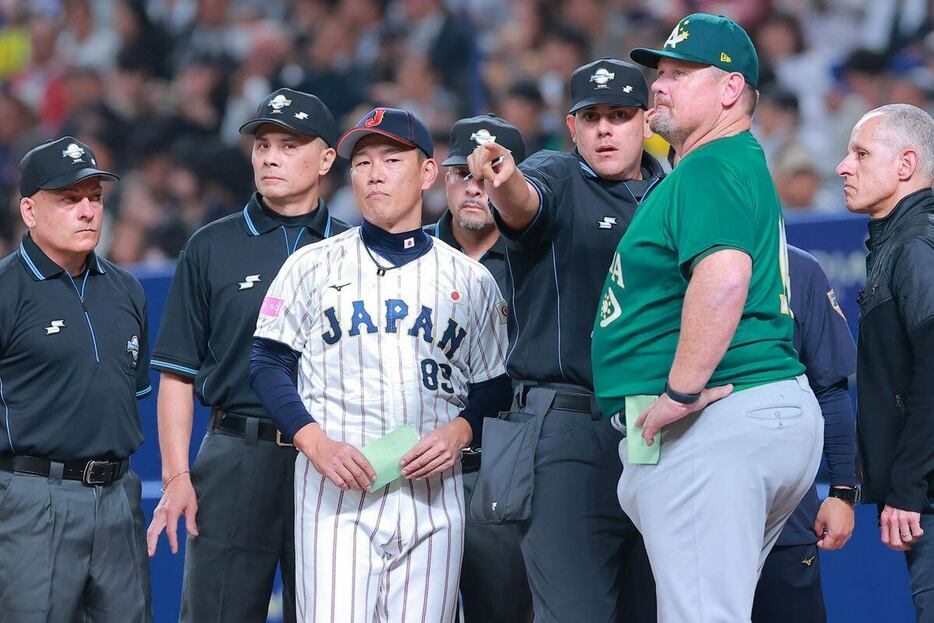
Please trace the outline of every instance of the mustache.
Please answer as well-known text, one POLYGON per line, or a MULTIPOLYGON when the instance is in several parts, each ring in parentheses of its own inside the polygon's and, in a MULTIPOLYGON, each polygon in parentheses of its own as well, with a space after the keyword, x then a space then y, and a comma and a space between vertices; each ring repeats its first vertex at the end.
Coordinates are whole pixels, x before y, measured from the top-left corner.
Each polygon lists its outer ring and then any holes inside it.
POLYGON ((467 206, 473 206, 489 211, 488 203, 476 201, 471 200, 461 201, 460 207, 463 208, 467 206))

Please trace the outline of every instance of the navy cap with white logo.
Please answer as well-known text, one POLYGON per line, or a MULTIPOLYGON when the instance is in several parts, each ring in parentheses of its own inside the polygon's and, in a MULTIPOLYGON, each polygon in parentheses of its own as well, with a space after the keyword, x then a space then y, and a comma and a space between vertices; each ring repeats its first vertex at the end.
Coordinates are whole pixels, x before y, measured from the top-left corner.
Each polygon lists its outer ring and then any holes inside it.
POLYGON ((282 87, 268 95, 259 105, 255 117, 242 125, 239 130, 241 134, 254 134, 262 124, 274 124, 302 135, 321 138, 331 147, 335 147, 338 136, 338 129, 332 114, 320 99, 314 95, 282 87))
POLYGON ((55 190, 65 188, 79 182, 92 177, 99 177, 105 180, 119 180, 118 176, 98 168, 96 156, 88 145, 70 136, 66 136, 56 140, 51 140, 32 149, 23 158, 20 163, 20 193, 22 197, 30 197, 39 190, 55 190))
POLYGON ((578 68, 573 74, 569 83, 570 97, 572 104, 568 115, 582 109, 599 105, 610 105, 648 109, 648 87, 642 72, 634 65, 612 58, 603 58, 578 68))
POLYGON ((526 150, 523 138, 519 130, 514 126, 498 116, 490 114, 486 114, 459 120, 452 127, 450 135, 450 148, 449 157, 440 164, 444 166, 466 165, 468 156, 479 146, 488 142, 493 142, 503 146, 510 151, 515 162, 518 163, 525 159, 526 150))
POLYGON ((419 148, 430 158, 433 154, 433 144, 430 132, 425 124, 409 111, 401 109, 380 107, 372 110, 365 115, 349 130, 338 140, 337 151, 342 158, 350 159, 357 142, 369 134, 380 134, 408 146, 419 148))

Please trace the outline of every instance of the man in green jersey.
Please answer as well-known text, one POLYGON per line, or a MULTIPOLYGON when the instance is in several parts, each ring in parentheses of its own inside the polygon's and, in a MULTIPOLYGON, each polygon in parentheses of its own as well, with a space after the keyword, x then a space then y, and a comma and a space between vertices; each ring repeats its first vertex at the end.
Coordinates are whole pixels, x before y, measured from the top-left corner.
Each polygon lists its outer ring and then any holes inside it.
POLYGON ((650 450, 661 447, 656 461, 636 437, 620 444, 624 467, 618 490, 621 506, 642 532, 656 579, 659 619, 663 622, 749 622, 759 570, 786 520, 814 480, 821 453, 823 424, 818 405, 794 350, 787 254, 780 205, 760 146, 749 131, 757 97, 758 57, 745 30, 728 18, 697 13, 680 20, 661 50, 635 49, 630 54, 635 62, 658 69, 650 127, 674 146, 678 164, 639 208, 611 263, 594 327, 592 355, 595 391, 603 414, 619 414, 634 396, 658 397, 639 413, 626 413, 630 435, 641 435, 650 450))

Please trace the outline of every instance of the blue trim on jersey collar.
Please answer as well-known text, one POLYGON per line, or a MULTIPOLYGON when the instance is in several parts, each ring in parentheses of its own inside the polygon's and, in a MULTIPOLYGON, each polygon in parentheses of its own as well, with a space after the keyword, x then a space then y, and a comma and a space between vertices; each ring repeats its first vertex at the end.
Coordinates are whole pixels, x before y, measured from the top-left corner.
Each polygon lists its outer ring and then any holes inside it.
POLYGON ((249 205, 243 208, 243 214, 245 222, 249 231, 252 236, 259 236, 260 234, 253 223, 248 210, 249 205))
POLYGON ((20 249, 20 253, 28 267, 32 272, 38 280, 44 280, 45 276, 40 272, 34 263, 29 256, 24 246, 21 242, 20 249))
MULTIPOLYGON (((66 271, 50 259, 35 242, 28 231, 23 234, 18 251, 25 267, 37 281, 49 279, 66 271)), ((92 250, 86 257, 85 266, 86 271, 104 274, 105 269, 96 253, 92 250)))
POLYGON ((597 173, 585 162, 582 160, 580 160, 579 163, 581 170, 590 177, 595 178, 599 177, 597 173))
POLYGON ((254 192, 242 211, 243 219, 249 235, 254 237, 262 235, 282 226, 289 227, 303 227, 313 230, 322 238, 330 238, 332 226, 332 218, 324 200, 319 197, 317 206, 313 211, 298 216, 288 217, 276 214, 265 205, 261 196, 258 192, 254 192))

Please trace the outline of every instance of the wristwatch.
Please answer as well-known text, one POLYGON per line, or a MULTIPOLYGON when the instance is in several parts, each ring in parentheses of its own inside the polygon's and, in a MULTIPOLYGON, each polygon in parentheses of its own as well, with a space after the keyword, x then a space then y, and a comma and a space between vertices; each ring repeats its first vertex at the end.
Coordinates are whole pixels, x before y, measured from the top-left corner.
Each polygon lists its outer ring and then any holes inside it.
POLYGON ((860 489, 856 487, 851 488, 847 487, 831 486, 829 489, 828 497, 836 498, 841 500, 852 506, 856 505, 860 500, 860 489))
POLYGON ((664 393, 675 402, 685 405, 689 405, 695 403, 700 397, 702 392, 692 393, 685 393, 679 392, 671 388, 667 381, 666 382, 664 393))

